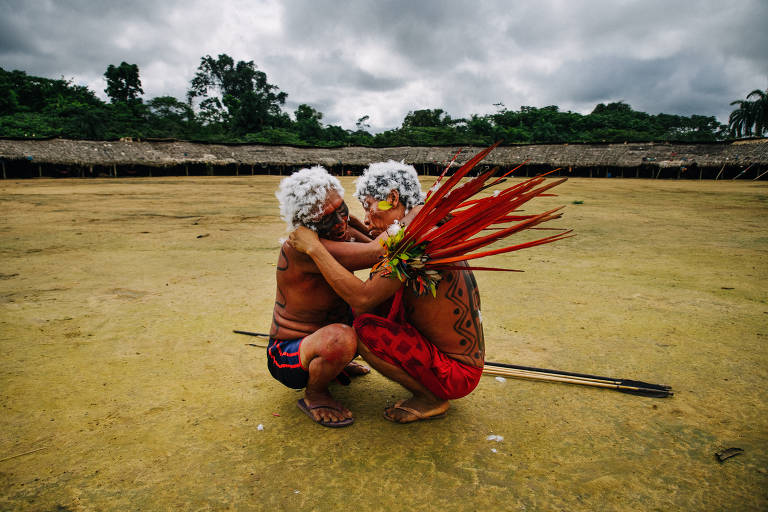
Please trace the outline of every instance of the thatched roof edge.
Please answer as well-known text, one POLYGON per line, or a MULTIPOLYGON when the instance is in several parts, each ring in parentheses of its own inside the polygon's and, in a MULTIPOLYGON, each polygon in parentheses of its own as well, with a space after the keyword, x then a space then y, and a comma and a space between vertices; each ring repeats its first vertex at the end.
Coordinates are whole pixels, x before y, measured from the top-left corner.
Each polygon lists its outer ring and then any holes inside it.
MULTIPOLYGON (((42 163, 72 165, 138 165, 162 167, 189 164, 263 166, 284 166, 335 165, 364 166, 371 162, 393 159, 416 165, 432 164, 443 165, 461 148, 457 146, 425 147, 398 147, 380 148, 356 146, 332 148, 309 148, 281 145, 245 144, 234 145, 197 143, 177 141, 93 141, 60 139, 30 140, 0 139, 0 160, 28 160, 42 163)), ((525 161, 532 165, 559 167, 634 167, 645 165, 672 167, 696 164, 709 167, 742 164, 768 164, 768 139, 754 139, 743 141, 699 144, 694 143, 554 144, 499 146, 482 162, 489 165, 512 166, 525 161)), ((461 163, 482 148, 478 147, 464 147, 457 161, 461 163)))

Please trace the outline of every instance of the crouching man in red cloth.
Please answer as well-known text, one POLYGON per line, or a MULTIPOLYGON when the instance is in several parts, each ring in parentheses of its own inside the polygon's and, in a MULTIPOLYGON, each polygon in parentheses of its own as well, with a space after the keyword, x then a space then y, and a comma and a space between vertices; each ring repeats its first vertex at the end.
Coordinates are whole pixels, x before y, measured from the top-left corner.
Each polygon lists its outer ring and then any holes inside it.
MULTIPOLYGON (((385 417, 393 422, 404 423, 444 416, 451 400, 466 396, 476 387, 482 374, 485 353, 478 287, 470 270, 444 270, 435 295, 418 295, 396 278, 375 273, 365 282, 358 279, 331 255, 312 230, 300 227, 290 234, 290 244, 295 249, 310 256, 333 290, 350 305, 357 316, 353 324, 358 337, 357 350, 368 363, 385 376, 404 386, 414 395, 385 410, 385 417)), ((360 200, 366 213, 365 223, 374 238, 394 225, 399 229, 399 222, 424 199, 414 167, 393 161, 371 164, 357 183, 356 197, 360 200)))
MULTIPOLYGON (((328 388, 329 383, 338 378, 342 372, 352 376, 367 373, 368 369, 350 361, 356 356, 357 336, 350 325, 352 319, 349 307, 326 282, 317 267, 309 257, 297 251, 289 243, 283 243, 276 268, 276 296, 267 355, 268 368, 273 377, 288 387, 305 390, 304 397, 298 401, 298 407, 319 424, 329 427, 344 427, 354 422, 351 411, 333 398, 328 388)), ((320 166, 301 170, 282 180, 276 195, 280 203, 281 215, 291 229, 301 226, 309 226, 319 245, 326 244, 332 253, 350 268, 359 269, 371 267, 377 260, 383 249, 376 243, 349 243, 354 240, 361 242, 370 242, 367 236, 351 226, 349 211, 343 200, 343 190, 338 180, 320 166)), ((359 228, 366 231, 365 227, 357 220, 359 228)))

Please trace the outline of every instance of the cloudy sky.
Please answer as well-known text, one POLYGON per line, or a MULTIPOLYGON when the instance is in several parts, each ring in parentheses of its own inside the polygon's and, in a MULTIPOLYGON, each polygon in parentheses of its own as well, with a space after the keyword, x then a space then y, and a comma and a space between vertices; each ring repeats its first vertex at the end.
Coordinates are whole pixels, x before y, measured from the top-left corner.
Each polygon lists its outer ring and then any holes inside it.
POLYGON ((0 68, 22 70, 32 75, 73 80, 105 98, 103 74, 108 65, 125 61, 139 66, 145 100, 166 94, 183 99, 202 56, 226 53, 237 60, 253 61, 289 97, 285 108, 292 112, 298 104, 307 103, 324 113, 324 122, 354 129, 356 119, 368 114, 373 132, 398 127, 407 111, 425 108, 442 108, 455 118, 495 112, 497 102, 515 111, 522 105, 540 107, 557 104, 562 109, 588 114, 597 103, 623 100, 636 109, 651 113, 716 115, 724 123, 733 107, 728 104, 755 89, 768 89, 768 0, 592 0, 464 0, 359 0, 218 0, 0 0, 0 68))

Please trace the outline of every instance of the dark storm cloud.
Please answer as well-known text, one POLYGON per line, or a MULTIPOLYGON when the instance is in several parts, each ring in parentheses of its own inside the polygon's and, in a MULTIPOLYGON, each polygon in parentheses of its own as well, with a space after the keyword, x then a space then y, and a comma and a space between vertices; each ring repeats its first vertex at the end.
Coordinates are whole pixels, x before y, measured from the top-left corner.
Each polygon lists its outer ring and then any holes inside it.
POLYGON ((596 104, 617 101, 624 101, 636 109, 654 114, 662 112, 687 115, 698 114, 714 115, 721 112, 714 111, 712 106, 718 98, 728 94, 728 86, 723 74, 718 72, 722 67, 715 61, 692 65, 695 56, 683 54, 675 57, 652 59, 622 59, 614 56, 568 62, 550 77, 554 85, 550 92, 553 103, 556 98, 567 98, 582 111, 590 111, 596 104))
POLYGON ((349 88, 377 92, 382 92, 401 87, 406 83, 406 79, 382 75, 378 76, 361 68, 352 60, 346 57, 339 50, 313 55, 312 58, 300 60, 292 57, 279 56, 266 58, 265 63, 270 69, 287 68, 298 74, 313 78, 311 83, 313 87, 349 88))
POLYGON ((287 33, 301 34, 301 38, 321 47, 330 45, 345 46, 353 52, 355 47, 362 44, 376 44, 384 51, 399 55, 402 60, 421 70, 449 70, 458 62, 464 59, 485 60, 490 40, 483 40, 489 20, 482 20, 486 2, 445 1, 427 0, 416 2, 404 0, 385 2, 320 2, 308 0, 292 0, 287 3, 285 22, 287 33))
POLYGON ((667 89, 669 81, 687 81, 678 66, 676 60, 669 58, 644 60, 636 59, 623 59, 613 56, 579 61, 570 61, 560 68, 551 78, 557 96, 569 97, 576 103, 596 103, 637 97, 643 95, 657 96, 667 89))
POLYGON ((768 37, 762 27, 768 18, 768 2, 741 2, 720 6, 705 1, 691 4, 673 4, 664 10, 648 9, 643 9, 638 5, 606 8, 597 16, 585 18, 583 23, 573 27, 571 35, 564 37, 562 47, 586 45, 585 51, 574 52, 573 58, 562 61, 555 71, 541 78, 550 80, 551 85, 543 97, 550 102, 583 111, 589 111, 596 103, 623 100, 637 109, 652 113, 661 113, 714 115, 724 122, 732 108, 728 102, 745 96, 747 88, 768 87, 768 56, 764 50, 768 45, 768 37))
POLYGON ((157 35, 170 31, 163 20, 167 8, 150 1, 110 2, 66 1, 59 2, 45 1, 17 2, 6 1, 0 4, 0 8, 5 14, 4 22, 15 27, 12 44, 0 44, 0 67, 7 69, 20 69, 32 75, 70 79, 75 83, 89 86, 93 91, 102 96, 105 85, 103 75, 108 65, 123 62, 140 63, 142 71, 159 59, 173 60, 175 55, 157 35))
POLYGON ((7 56, 28 54, 35 51, 33 41, 25 39, 23 27, 17 26, 11 16, 0 17, 0 57, 7 56))
POLYGON ((16 28, 13 36, 16 44, 29 49, 26 55, 11 54, 8 50, 13 47, 0 46, 0 59, 5 65, 9 61, 14 64, 45 67, 59 61, 66 68, 70 62, 75 62, 77 67, 87 67, 92 62, 96 71, 96 61, 115 61, 108 56, 121 49, 124 54, 139 53, 148 47, 154 46, 153 37, 156 26, 163 24, 154 20, 162 19, 163 8, 154 8, 152 2, 109 2, 99 3, 79 1, 51 2, 17 2, 5 1, 0 5, 6 23, 16 28), (130 32, 135 32, 135 37, 131 38, 130 32))
POLYGON ((353 129, 355 119, 367 114, 375 131, 398 126, 409 109, 442 108, 455 118, 494 111, 493 103, 502 102, 508 107, 558 105, 561 109, 587 113, 598 103, 623 100, 637 109, 655 113, 716 115, 724 122, 730 110, 730 101, 744 98, 752 89, 768 87, 768 31, 763 28, 768 18, 768 4, 765 0, 672 2, 657 0, 530 1, 464 0, 379 1, 295 0, 162 1, 96 2, 81 0, 0 0, 0 66, 50 78, 64 77, 86 85, 103 97, 105 67, 125 61, 139 65, 146 99, 166 94, 182 99, 202 56, 226 53, 238 60, 253 60, 273 84, 289 94, 287 110, 306 102, 325 114, 323 121, 353 129))

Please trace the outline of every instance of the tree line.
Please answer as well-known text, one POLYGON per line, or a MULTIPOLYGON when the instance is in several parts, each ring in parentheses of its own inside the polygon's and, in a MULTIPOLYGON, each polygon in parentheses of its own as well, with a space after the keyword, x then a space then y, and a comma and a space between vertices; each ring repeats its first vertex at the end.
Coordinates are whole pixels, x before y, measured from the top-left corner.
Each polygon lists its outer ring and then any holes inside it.
POLYGON ((369 115, 359 117, 354 131, 323 123, 323 113, 308 104, 300 104, 291 114, 283 109, 288 95, 269 82, 266 74, 251 61, 237 61, 224 53, 215 58, 208 55, 202 57, 184 99, 161 95, 144 101, 139 67, 135 64, 110 65, 105 72, 107 102, 103 101, 91 90, 68 81, 31 76, 20 70, 8 71, 0 68, 0 137, 61 137, 77 139, 110 140, 124 137, 143 138, 165 138, 209 142, 248 142, 320 146, 360 145, 375 146, 473 144, 487 145, 501 139, 508 143, 553 143, 651 141, 707 142, 745 135, 760 135, 767 130, 766 113, 767 92, 753 91, 745 100, 732 102, 740 107, 732 113, 728 125, 721 125, 714 116, 660 114, 654 115, 634 110, 624 102, 600 103, 587 115, 561 110, 556 106, 535 107, 524 106, 512 111, 501 103, 495 104, 496 113, 454 119, 441 108, 416 110, 407 112, 400 127, 375 134, 369 132, 369 115))

